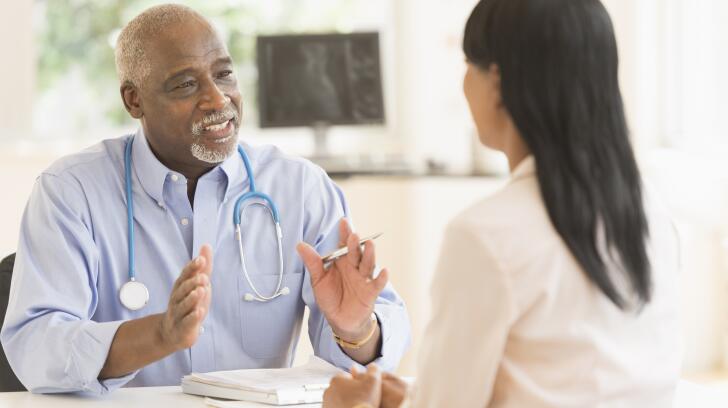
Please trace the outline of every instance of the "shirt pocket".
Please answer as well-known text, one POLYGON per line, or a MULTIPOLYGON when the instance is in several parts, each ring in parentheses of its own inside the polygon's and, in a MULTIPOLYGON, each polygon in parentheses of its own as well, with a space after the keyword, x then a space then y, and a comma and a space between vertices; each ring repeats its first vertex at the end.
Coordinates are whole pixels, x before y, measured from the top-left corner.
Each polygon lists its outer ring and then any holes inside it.
MULTIPOLYGON (((282 279, 281 288, 288 287, 289 293, 264 302, 254 301, 241 301, 242 331, 242 339, 243 348, 250 357, 257 358, 274 358, 286 355, 292 350, 300 330, 304 306, 301 296, 301 288, 305 274, 303 272, 284 274, 282 279)), ((270 296, 277 287, 279 274, 250 275, 253 284, 260 293, 265 296, 270 296)), ((255 294, 248 286, 246 281, 241 299, 248 293, 255 294)))

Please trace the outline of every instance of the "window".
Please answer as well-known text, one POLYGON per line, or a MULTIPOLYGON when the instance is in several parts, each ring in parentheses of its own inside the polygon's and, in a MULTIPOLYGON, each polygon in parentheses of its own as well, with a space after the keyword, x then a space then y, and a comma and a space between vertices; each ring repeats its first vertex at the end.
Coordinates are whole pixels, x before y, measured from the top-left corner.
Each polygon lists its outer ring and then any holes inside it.
MULTIPOLYGON (((32 131, 33 137, 41 140, 56 139, 95 140, 117 136, 134 128, 136 124, 124 110, 120 100, 114 62, 113 47, 118 34, 125 23, 146 8, 162 2, 146 0, 39 0, 35 2, 34 19, 35 53, 37 57, 32 131)), ((257 121, 256 102, 255 35, 260 34, 365 30, 382 30, 389 22, 390 1, 384 0, 224 0, 216 1, 190 0, 182 2, 207 16, 220 31, 236 64, 237 73, 246 108, 246 126, 254 126, 257 121)))
POLYGON ((623 83, 632 114, 631 123, 638 144, 648 147, 666 147, 703 155, 725 155, 728 151, 725 135, 728 131, 726 116, 728 105, 725 96, 728 91, 728 79, 724 74, 728 68, 728 29, 724 23, 728 15, 728 4, 722 0, 642 0, 630 4, 634 9, 632 36, 620 39, 620 48, 629 50, 627 58, 630 80, 623 83))

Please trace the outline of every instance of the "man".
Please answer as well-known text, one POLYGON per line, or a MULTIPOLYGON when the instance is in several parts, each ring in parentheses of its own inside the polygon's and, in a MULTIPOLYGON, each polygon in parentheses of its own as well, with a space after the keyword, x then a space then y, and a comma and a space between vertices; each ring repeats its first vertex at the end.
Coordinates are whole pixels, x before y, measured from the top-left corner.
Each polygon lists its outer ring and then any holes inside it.
POLYGON ((403 303, 387 282, 387 270, 374 277, 374 246, 369 242, 362 252, 345 219, 349 212, 341 192, 321 170, 306 161, 287 157, 274 148, 240 145, 250 158, 249 172, 238 152, 237 134, 242 115, 242 102, 228 51, 207 20, 192 10, 175 4, 150 8, 131 21, 120 34, 116 54, 122 100, 129 114, 142 122, 136 135, 106 141, 55 163, 39 177, 24 213, 8 311, 0 338, 12 367, 24 385, 34 392, 87 392, 101 394, 122 386, 177 385, 184 373, 245 368, 290 366, 305 306, 310 307, 309 336, 317 355, 343 368, 373 362, 394 369, 409 341, 409 323, 403 303), (256 190, 268 194, 277 205, 282 233, 282 278, 279 272, 277 237, 264 201, 256 200, 241 211, 242 241, 237 240, 232 220, 236 200, 252 189, 253 176, 256 190), (148 303, 139 311, 122 305, 119 289, 132 279, 148 288, 148 303), (319 255, 346 243, 351 252, 326 269, 319 255), (129 144, 130 183, 125 182, 125 148, 129 144), (133 205, 133 242, 126 222, 129 205, 133 205), (136 261, 129 262, 129 243, 135 249, 136 261), (280 295, 268 302, 261 298, 275 293, 280 295), (131 189, 130 203, 125 198, 127 183, 131 189))

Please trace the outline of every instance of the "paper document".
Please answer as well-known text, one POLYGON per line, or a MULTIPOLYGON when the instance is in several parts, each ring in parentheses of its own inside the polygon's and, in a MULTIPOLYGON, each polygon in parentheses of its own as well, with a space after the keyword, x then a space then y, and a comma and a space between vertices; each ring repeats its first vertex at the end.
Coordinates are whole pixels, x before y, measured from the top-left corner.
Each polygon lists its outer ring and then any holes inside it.
MULTIPOLYGON (((270 404, 250 402, 246 401, 241 401, 219 400, 207 397, 205 400, 205 404, 207 407, 222 408, 247 408, 270 407, 270 404)), ((315 403, 313 404, 296 404, 295 407, 298 408, 320 408, 322 403, 315 403)))
POLYGON ((183 392, 197 395, 246 401, 253 401, 279 405, 321 402, 323 391, 327 388, 331 378, 343 371, 323 360, 313 356, 307 364, 298 367, 278 369, 248 369, 202 373, 193 373, 184 377, 182 381, 183 392))
POLYGON ((250 369, 201 373, 192 373, 187 379, 212 385, 259 391, 274 391, 291 388, 324 389, 329 386, 330 378, 343 371, 321 359, 313 356, 306 365, 292 368, 276 369, 250 369))

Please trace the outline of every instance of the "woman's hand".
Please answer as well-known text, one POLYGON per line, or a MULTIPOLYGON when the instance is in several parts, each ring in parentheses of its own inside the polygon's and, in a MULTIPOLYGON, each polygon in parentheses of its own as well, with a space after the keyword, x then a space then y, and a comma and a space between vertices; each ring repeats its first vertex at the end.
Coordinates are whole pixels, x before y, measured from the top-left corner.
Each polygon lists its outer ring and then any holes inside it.
POLYGON ((407 383, 398 377, 390 373, 385 372, 382 374, 381 393, 381 402, 380 407, 385 408, 398 408, 400 406, 407 396, 409 387, 407 383))
POLYGON ((377 408, 380 406, 381 396, 381 385, 382 377, 378 367, 374 364, 370 364, 367 368, 367 372, 359 373, 352 367, 352 374, 342 374, 332 378, 329 388, 324 392, 323 399, 323 408, 350 408, 358 406, 377 408))

